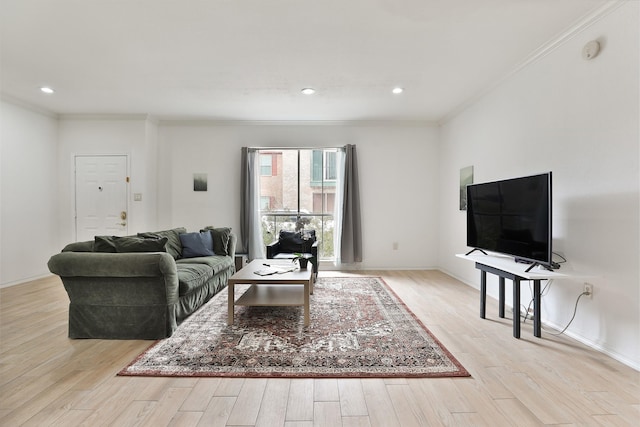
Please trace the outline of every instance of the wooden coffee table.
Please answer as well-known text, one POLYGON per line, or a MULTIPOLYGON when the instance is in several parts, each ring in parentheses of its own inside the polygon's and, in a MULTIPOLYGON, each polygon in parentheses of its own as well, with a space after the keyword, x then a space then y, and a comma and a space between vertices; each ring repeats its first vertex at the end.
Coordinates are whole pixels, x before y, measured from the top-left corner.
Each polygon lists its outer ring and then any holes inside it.
POLYGON ((270 259, 255 259, 233 275, 228 281, 228 325, 232 325, 234 321, 234 309, 236 305, 251 306, 304 306, 304 325, 308 326, 310 322, 310 296, 313 292, 312 269, 300 269, 290 272, 261 276, 254 272, 268 268, 265 264, 278 268, 289 268, 293 266, 291 260, 281 261, 270 259), (248 284, 253 285, 241 296, 235 301, 235 284, 248 284))

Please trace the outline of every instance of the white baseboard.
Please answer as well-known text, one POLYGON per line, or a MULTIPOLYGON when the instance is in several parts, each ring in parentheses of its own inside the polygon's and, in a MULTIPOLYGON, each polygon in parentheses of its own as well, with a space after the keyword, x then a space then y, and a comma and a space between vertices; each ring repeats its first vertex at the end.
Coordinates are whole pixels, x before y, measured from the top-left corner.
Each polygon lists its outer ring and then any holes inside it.
MULTIPOLYGON (((592 349, 602 353, 623 364, 630 367, 635 370, 640 372, 640 364, 620 354, 605 347, 601 344, 593 341, 577 333, 567 330, 563 334, 587 346, 592 349)), ((542 323, 546 326, 557 331, 561 331, 564 327, 549 321, 542 319, 542 323)))
POLYGON ((20 279, 20 280, 8 282, 0 284, 0 288, 4 288, 18 285, 32 281, 44 278, 49 277, 52 275, 50 274, 45 274, 41 275, 35 276, 20 279))

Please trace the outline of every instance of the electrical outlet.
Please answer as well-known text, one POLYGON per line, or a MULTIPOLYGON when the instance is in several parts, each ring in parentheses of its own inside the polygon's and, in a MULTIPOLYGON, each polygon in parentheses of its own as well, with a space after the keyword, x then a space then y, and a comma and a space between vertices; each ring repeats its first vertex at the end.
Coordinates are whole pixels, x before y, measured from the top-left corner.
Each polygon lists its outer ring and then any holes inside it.
POLYGON ((586 297, 591 299, 593 296, 593 285, 589 283, 584 283, 584 287, 583 292, 584 292, 586 297))

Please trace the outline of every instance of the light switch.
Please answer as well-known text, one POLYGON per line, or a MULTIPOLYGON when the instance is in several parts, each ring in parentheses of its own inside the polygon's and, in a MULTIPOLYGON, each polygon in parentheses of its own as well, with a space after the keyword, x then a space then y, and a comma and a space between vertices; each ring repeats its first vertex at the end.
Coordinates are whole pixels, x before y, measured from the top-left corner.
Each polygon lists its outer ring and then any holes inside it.
POLYGON ((142 193, 134 193, 134 201, 142 201, 142 193))

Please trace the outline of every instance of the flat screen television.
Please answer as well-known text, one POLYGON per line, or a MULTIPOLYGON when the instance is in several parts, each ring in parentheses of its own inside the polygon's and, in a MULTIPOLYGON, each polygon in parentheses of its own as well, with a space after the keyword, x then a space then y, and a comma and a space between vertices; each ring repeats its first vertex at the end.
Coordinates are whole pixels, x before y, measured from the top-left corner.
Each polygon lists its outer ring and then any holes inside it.
POLYGON ((524 262, 542 265, 547 268, 557 268, 552 259, 552 172, 491 182, 467 185, 467 246, 474 248, 513 256, 517 262, 524 262))

